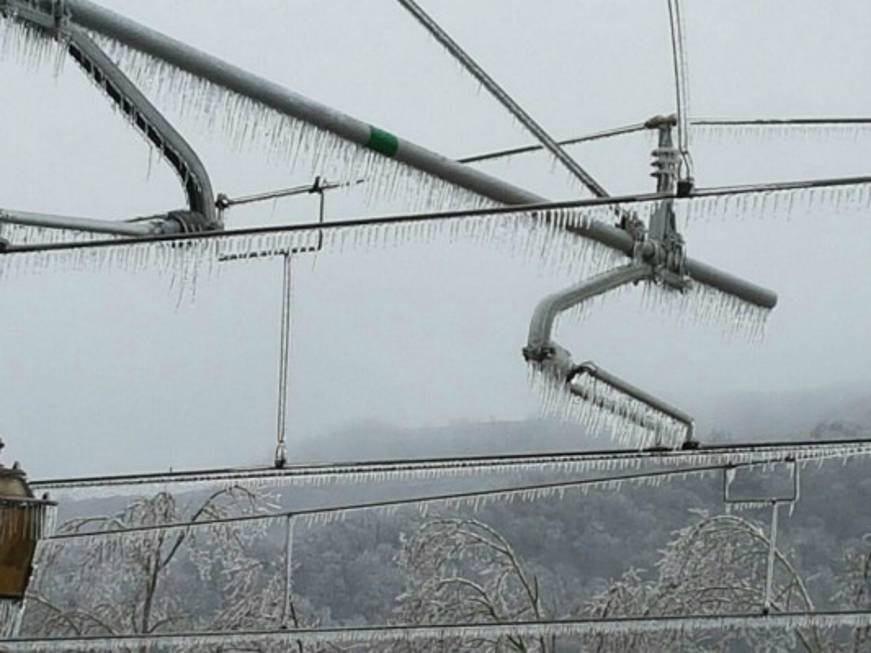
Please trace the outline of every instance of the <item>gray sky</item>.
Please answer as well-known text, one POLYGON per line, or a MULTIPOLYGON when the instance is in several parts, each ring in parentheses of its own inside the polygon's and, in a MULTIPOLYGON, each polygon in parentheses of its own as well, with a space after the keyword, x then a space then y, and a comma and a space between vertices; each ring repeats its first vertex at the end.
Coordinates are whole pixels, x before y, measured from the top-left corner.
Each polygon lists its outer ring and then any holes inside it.
MULTIPOLYGON (((179 307, 155 275, 114 272, 46 272, 2 282, 3 318, 0 322, 0 431, 33 476, 267 462, 273 449, 280 272, 277 260, 237 264, 199 287, 197 301, 179 307)), ((292 444, 364 419, 412 427, 466 420, 520 419, 538 413, 520 354, 532 309, 542 295, 576 280, 491 248, 466 245, 324 255, 295 264, 289 436, 292 444)), ((841 384, 868 385, 871 348, 866 346, 871 290, 863 278, 871 248, 864 212, 840 214, 825 199, 802 200, 807 211, 790 219, 747 217, 736 210, 687 227, 690 254, 777 290, 781 295, 762 344, 723 338, 720 330, 687 325, 640 308, 638 291, 601 305, 581 323, 565 322, 557 337, 580 358, 590 358, 702 417, 701 434, 718 425, 706 418, 720 399, 739 393, 780 393, 841 384)), ((453 157, 528 142, 532 139, 390 0, 274 0, 242 3, 222 0, 100 0, 103 4, 334 107, 453 157)), ((554 136, 565 137, 639 121, 674 108, 666 0, 490 1, 430 0, 422 4, 554 136)), ((727 117, 867 115, 871 91, 863 81, 871 50, 871 5, 861 0, 824 3, 798 0, 759 2, 686 1, 692 115, 727 117)), ((111 109, 70 61, 58 76, 8 55, 0 59, 1 207, 121 219, 182 206, 183 198, 175 178, 111 109)), ((692 144, 700 186, 866 173, 871 130, 696 133, 692 144)), ((293 172, 255 147, 240 150, 203 126, 203 120, 170 109, 167 113, 203 157, 217 191, 240 194, 311 181, 306 165, 293 172)), ((650 191, 648 136, 634 135, 571 149, 581 163, 613 193, 650 191)), ((486 169, 554 199, 576 195, 563 172, 537 154, 486 169)), ((230 226, 310 221, 315 205, 307 198, 230 213, 230 226)), ((352 193, 330 196, 330 217, 399 210, 401 202, 368 204, 352 193)))

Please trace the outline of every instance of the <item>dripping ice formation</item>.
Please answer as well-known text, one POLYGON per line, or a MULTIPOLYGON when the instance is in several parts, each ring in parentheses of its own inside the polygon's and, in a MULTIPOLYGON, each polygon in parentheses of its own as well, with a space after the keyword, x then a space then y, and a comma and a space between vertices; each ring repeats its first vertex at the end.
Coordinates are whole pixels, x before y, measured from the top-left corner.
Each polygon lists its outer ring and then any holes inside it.
POLYGON ((175 491, 193 491, 239 485, 258 488, 304 486, 330 486, 336 484, 377 483, 470 477, 478 478, 485 474, 490 475, 542 473, 610 473, 642 470, 649 466, 670 466, 695 467, 776 464, 792 458, 801 466, 836 459, 846 462, 852 458, 871 454, 871 442, 841 443, 821 443, 816 442, 784 445, 758 445, 715 447, 692 450, 657 451, 609 451, 483 458, 336 464, 242 469, 190 472, 178 474, 156 474, 126 477, 33 481, 32 488, 72 500, 111 497, 126 493, 145 494, 170 487, 175 491))
POLYGON ((787 221, 795 219, 825 219, 836 213, 839 219, 865 217, 871 205, 871 182, 864 180, 847 180, 855 183, 836 183, 816 186, 809 182, 807 187, 767 190, 763 188, 753 191, 717 194, 674 200, 674 209, 679 226, 683 229, 699 222, 750 219, 769 221, 787 221))
POLYGON ((33 71, 51 63, 58 72, 65 57, 65 50, 61 43, 50 37, 42 30, 17 19, 14 13, 7 17, 0 10, 0 55, 5 59, 10 59, 21 65, 27 66, 33 71))
POLYGON ((567 384, 562 376, 557 376, 546 371, 537 374, 535 365, 531 365, 531 384, 534 392, 539 396, 544 414, 549 417, 577 424, 583 427, 589 435, 606 435, 622 446, 644 449, 653 446, 672 448, 679 446, 686 438, 688 432, 687 425, 619 391, 603 381, 582 374, 567 384))
POLYGON ((627 485, 658 487, 664 482, 690 478, 701 478, 715 474, 719 469, 710 468, 668 470, 615 477, 562 481, 538 485, 525 485, 441 495, 434 494, 391 500, 288 511, 247 513, 235 517, 197 521, 156 523, 143 526, 113 528, 106 530, 78 530, 60 533, 43 541, 42 545, 49 551, 73 544, 86 547, 104 560, 123 554, 126 549, 137 550, 141 544, 149 542, 158 532, 177 531, 199 533, 208 540, 215 540, 229 531, 243 531, 249 528, 264 530, 268 522, 300 519, 308 525, 322 525, 342 520, 348 515, 362 512, 389 517, 404 507, 416 510, 422 515, 435 511, 469 509, 476 512, 492 504, 520 502, 532 502, 555 497, 563 499, 570 494, 585 496, 591 492, 604 491, 619 491, 627 485))
POLYGON ((92 37, 127 75, 157 102, 171 107, 184 117, 193 118, 194 124, 227 141, 240 150, 256 148, 264 152, 270 161, 313 176, 317 174, 331 178, 363 177, 368 181, 364 185, 369 203, 381 198, 403 199, 411 209, 431 209, 452 206, 488 206, 494 203, 481 196, 400 163, 377 152, 350 142, 317 127, 290 117, 223 87, 195 76, 99 33, 91 32, 92 37))

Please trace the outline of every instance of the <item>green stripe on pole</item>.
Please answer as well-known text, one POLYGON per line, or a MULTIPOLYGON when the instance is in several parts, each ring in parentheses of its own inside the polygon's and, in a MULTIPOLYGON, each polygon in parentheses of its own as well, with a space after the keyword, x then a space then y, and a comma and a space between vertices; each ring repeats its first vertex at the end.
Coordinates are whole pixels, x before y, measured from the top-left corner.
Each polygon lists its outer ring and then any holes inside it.
POLYGON ((398 138, 394 135, 386 131, 370 125, 370 135, 365 147, 369 148, 390 157, 394 156, 398 150, 399 142, 398 138))

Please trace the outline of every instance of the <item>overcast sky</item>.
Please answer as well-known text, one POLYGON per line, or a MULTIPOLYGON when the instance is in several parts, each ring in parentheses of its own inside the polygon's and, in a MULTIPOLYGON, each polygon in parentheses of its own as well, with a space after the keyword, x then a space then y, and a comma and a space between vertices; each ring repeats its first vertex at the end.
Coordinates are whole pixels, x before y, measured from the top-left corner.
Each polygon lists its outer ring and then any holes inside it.
MULTIPOLYGON (((280 288, 279 261, 228 264, 219 278, 199 284, 196 302, 177 305, 155 274, 53 271, 2 281, 0 335, 0 428, 10 450, 34 476, 269 462, 274 439, 280 288)), ((365 420, 411 427, 473 421, 520 419, 538 414, 520 352, 534 305, 543 294, 577 281, 532 260, 519 261, 499 248, 468 245, 320 255, 316 267, 302 257, 295 262, 289 432, 290 445, 365 420)), ((768 395, 839 385, 868 386, 871 349, 866 345, 871 296, 866 277, 871 237, 865 212, 841 213, 826 198, 802 199, 795 217, 749 218, 736 209, 687 226, 689 254, 779 291, 780 299, 761 344, 723 338, 721 330, 687 325, 640 308, 638 291, 601 305, 581 323, 565 322, 557 336, 580 359, 589 358, 700 416, 701 432, 734 426, 709 420, 718 402, 740 393, 768 395)), ((532 138, 391 0, 152 0, 99 0, 118 11, 313 98, 452 157, 527 143, 532 138)), ((674 108, 666 0, 478 0, 431 0, 421 3, 553 136, 566 137, 639 121, 674 108)), ((695 0, 686 4, 691 114, 696 117, 860 116, 871 114, 866 62, 871 58, 871 6, 863 0, 747 2, 695 0)), ((184 198, 171 171, 155 157, 70 61, 55 77, 52 66, 34 67, 8 51, 0 61, 0 207, 120 219, 183 206, 184 198)), ((754 131, 696 130, 692 143, 700 186, 866 174, 871 129, 754 131)), ((311 181, 310 168, 268 159, 260 147, 238 149, 197 117, 167 105, 167 113, 204 159, 217 191, 243 194, 311 181)), ((613 194, 650 191, 648 134, 637 134, 572 148, 572 154, 613 194)), ((529 155, 485 169, 552 198, 578 196, 546 156, 529 155)), ((311 221, 316 208, 310 197, 228 214, 229 226, 311 221)), ((364 203, 359 192, 329 197, 329 217, 397 210, 403 202, 364 203)))

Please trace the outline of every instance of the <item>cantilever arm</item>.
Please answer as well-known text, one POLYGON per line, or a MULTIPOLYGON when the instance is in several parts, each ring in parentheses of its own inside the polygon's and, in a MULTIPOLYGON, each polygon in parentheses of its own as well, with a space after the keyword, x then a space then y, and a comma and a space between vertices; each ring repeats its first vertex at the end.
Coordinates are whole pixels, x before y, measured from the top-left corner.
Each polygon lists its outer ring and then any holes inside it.
POLYGON ((551 337, 554 322, 558 314, 588 299, 627 284, 651 278, 653 274, 653 266, 642 263, 632 263, 600 274, 564 290, 548 295, 537 305, 531 321, 527 346, 524 350, 524 355, 531 360, 541 360, 548 355, 546 350, 553 345, 551 337))
POLYGON ((624 394, 648 406, 654 410, 660 412, 685 425, 687 429, 687 436, 684 443, 684 448, 691 448, 695 443, 693 438, 694 432, 694 417, 659 398, 616 376, 602 369, 591 361, 586 361, 570 369, 566 382, 572 392, 576 392, 571 386, 572 381, 578 376, 585 375, 607 384, 624 394))
POLYGON ((5 0, 0 0, 0 10, 11 11, 14 17, 28 21, 49 33, 60 35, 63 46, 81 68, 150 144, 157 149, 179 176, 188 204, 187 209, 123 222, 11 211, 0 212, 3 221, 16 224, 132 236, 141 235, 168 234, 221 229, 210 180, 205 167, 193 149, 161 113, 90 37, 86 30, 64 19, 63 5, 55 3, 10 3, 5 0))
MULTIPOLYGON (((337 136, 497 202, 510 205, 534 204, 545 201, 541 196, 467 166, 328 107, 196 49, 87 0, 64 0, 63 9, 77 26, 100 33, 148 55, 164 61, 190 74, 244 96, 284 115, 298 119, 332 133, 337 136)), ((696 280, 758 306, 772 309, 778 297, 771 291, 692 259, 686 259, 686 272, 696 280)), ((621 227, 594 220, 589 225, 575 227, 570 231, 632 256, 635 244, 632 236, 621 227)), ((37 14, 52 16, 58 0, 0 0, 0 9, 12 10, 32 21, 39 21, 37 14)))
MULTIPOLYGON (((693 446, 694 421, 691 416, 666 402, 606 371, 589 361, 576 365, 573 361, 570 353, 555 342, 552 337, 554 321, 560 313, 589 299, 627 284, 654 278, 654 268, 648 264, 636 262, 607 271, 566 289, 547 296, 537 305, 531 321, 527 345, 522 351, 526 360, 539 365, 572 393, 583 398, 583 393, 571 385, 577 377, 585 375, 602 382, 619 392, 684 425, 688 431, 684 443, 685 447, 693 446)), ((634 419, 628 415, 623 415, 641 426, 648 426, 643 418, 634 419)))

